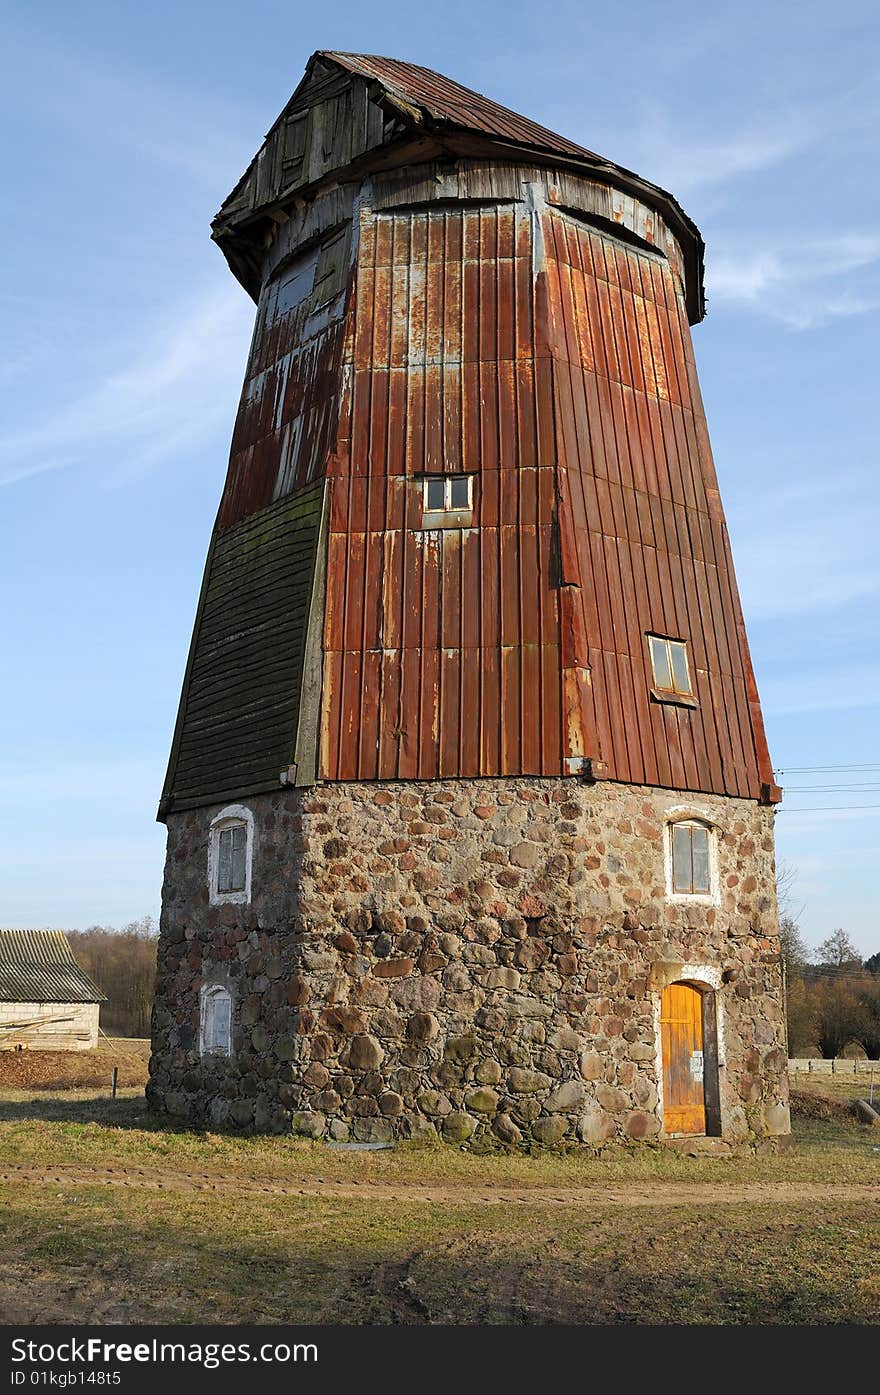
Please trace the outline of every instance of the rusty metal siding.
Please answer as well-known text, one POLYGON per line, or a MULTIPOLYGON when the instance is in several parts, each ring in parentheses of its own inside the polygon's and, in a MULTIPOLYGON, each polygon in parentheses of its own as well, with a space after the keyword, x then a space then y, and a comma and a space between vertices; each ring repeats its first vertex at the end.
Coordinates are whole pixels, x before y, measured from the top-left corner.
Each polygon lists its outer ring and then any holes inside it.
POLYGON ((362 216, 353 320, 350 409, 331 468, 322 755, 324 778, 428 778, 509 773, 555 774, 563 765, 558 593, 553 582, 552 535, 555 504, 549 362, 541 369, 535 352, 530 220, 524 206, 494 205, 362 216), (420 475, 450 471, 476 474, 473 527, 422 531, 420 475))
POLYGON ((537 225, 524 202, 362 214, 346 373, 347 405, 332 461, 320 772, 329 780, 570 773, 589 759, 595 772, 610 779, 758 798, 771 773, 695 371, 681 284, 665 257, 624 244, 556 210, 545 208, 537 225), (654 701, 646 634, 654 630, 689 642, 698 705, 695 709, 654 701), (460 470, 476 474, 472 528, 422 530, 420 476, 460 470))
POLYGON ((552 210, 543 219, 548 316, 552 346, 560 496, 560 541, 564 579, 571 584, 574 623, 586 651, 592 681, 585 693, 584 727, 595 731, 595 756, 610 779, 758 798, 772 777, 702 404, 698 394, 687 315, 668 263, 662 257, 624 245, 552 210), (651 700, 653 682, 645 635, 653 631, 688 641, 698 707, 690 708, 651 700))
POLYGON ((260 298, 251 352, 232 440, 229 468, 216 526, 222 531, 278 499, 314 482, 321 475, 336 432, 346 296, 349 274, 349 235, 347 224, 294 258, 266 283, 260 298))

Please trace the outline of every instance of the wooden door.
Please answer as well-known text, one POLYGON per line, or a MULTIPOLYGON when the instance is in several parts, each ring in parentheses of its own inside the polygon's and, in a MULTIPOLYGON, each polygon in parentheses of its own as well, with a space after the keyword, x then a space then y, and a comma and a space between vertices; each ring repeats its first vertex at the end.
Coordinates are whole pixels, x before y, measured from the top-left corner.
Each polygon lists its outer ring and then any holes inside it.
POLYGON ((701 992, 687 984, 675 983, 663 989, 661 1012, 664 1100, 663 1105, 665 1134, 703 1135, 706 1130, 703 1075, 703 1017, 701 992))

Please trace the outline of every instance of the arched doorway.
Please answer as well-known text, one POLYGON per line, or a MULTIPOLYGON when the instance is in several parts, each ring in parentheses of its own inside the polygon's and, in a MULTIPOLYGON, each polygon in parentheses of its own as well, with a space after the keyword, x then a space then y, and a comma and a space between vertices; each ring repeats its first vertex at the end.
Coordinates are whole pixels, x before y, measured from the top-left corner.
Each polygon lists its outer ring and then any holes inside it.
POLYGON ((712 1135, 720 1133, 718 1097, 717 1050, 714 992, 681 980, 668 985, 662 991, 660 1023, 661 1031, 663 1076, 663 1127, 665 1135, 712 1135))

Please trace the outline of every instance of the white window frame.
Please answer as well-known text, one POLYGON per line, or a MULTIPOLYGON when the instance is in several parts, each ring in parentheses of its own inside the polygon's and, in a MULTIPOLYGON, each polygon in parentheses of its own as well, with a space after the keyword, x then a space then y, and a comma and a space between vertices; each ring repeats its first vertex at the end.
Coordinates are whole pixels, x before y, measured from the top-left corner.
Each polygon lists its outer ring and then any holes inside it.
POLYGON ((664 831, 664 851, 667 900, 673 903, 691 905, 720 905, 720 880, 717 827, 705 813, 690 809, 670 810, 666 817, 664 831), (709 893, 675 891, 673 860, 673 829, 680 824, 700 826, 706 830, 708 837, 709 867, 709 893))
POLYGON ((211 1055, 232 1056, 233 1020, 233 999, 229 988, 219 982, 202 985, 200 993, 199 1034, 199 1052, 201 1056, 211 1055), (219 1047, 215 1044, 208 1045, 208 1036, 209 1018, 213 1025, 212 1004, 221 997, 229 1002, 229 1036, 225 1047, 219 1047))
POLYGON ((470 473, 457 472, 454 473, 425 475, 422 480, 422 501, 423 527, 459 526, 470 523, 473 511, 473 487, 474 475, 470 473), (453 506, 451 502, 452 482, 464 479, 467 483, 467 505, 453 506), (444 504, 441 509, 429 505, 429 485, 442 481, 444 488, 444 504))
POLYGON ((245 806, 231 805, 221 810, 211 821, 209 829, 208 854, 208 879, 209 899, 211 904, 248 904, 251 900, 253 852, 254 842, 254 820, 252 811, 245 806), (219 848, 221 831, 238 825, 246 827, 245 866, 245 885, 243 890, 224 892, 218 890, 219 872, 219 848))

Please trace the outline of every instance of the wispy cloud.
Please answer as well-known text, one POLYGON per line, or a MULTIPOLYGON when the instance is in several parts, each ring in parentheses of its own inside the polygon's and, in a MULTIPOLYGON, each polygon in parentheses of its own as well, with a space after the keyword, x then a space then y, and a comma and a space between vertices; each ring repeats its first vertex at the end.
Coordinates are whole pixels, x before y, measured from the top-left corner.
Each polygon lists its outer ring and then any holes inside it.
POLYGON ((230 282, 182 305, 172 304, 148 326, 140 326, 103 349, 103 367, 84 391, 33 422, 0 435, 0 487, 34 475, 102 457, 114 475, 158 460, 219 429, 231 430, 232 411, 241 382, 254 308, 241 289, 230 282))
POLYGON ((654 182, 673 191, 677 196, 688 197, 699 191, 713 190, 749 175, 773 168, 810 147, 815 138, 813 114, 797 110, 773 113, 757 113, 746 122, 732 129, 709 131, 698 137, 692 134, 689 122, 677 113, 653 103, 645 106, 631 138, 638 162, 637 168, 654 182))
POLYGON ((707 290, 710 301, 745 306, 777 318, 795 329, 807 329, 836 317, 867 313, 880 307, 880 284, 873 273, 880 265, 880 235, 873 233, 846 234, 779 241, 746 255, 722 252, 709 258, 707 266, 707 290), (854 273, 872 272, 871 276, 860 275, 858 285, 839 284, 854 273))

